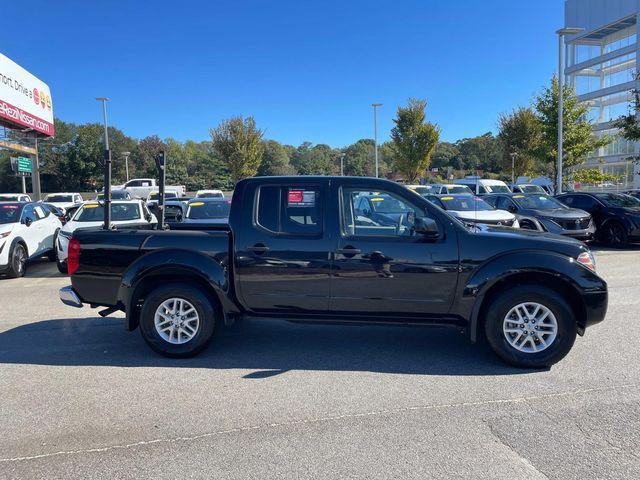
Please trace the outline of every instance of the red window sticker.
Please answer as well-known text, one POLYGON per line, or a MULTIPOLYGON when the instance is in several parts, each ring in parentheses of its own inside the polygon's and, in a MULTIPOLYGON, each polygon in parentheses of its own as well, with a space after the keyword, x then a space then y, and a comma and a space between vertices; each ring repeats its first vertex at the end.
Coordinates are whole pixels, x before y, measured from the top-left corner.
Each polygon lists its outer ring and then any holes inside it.
POLYGON ((289 190, 288 195, 288 202, 289 204, 302 202, 303 198, 303 191, 301 190, 289 190))

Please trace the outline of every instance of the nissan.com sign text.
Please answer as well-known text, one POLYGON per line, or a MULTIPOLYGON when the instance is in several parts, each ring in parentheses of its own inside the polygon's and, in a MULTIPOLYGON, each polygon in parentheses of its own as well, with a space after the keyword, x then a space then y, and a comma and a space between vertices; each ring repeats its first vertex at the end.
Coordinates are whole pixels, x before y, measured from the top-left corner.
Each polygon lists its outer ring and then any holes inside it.
POLYGON ((54 136, 53 106, 49 86, 11 60, 0 53, 0 120, 13 125, 32 129, 46 136, 54 136))

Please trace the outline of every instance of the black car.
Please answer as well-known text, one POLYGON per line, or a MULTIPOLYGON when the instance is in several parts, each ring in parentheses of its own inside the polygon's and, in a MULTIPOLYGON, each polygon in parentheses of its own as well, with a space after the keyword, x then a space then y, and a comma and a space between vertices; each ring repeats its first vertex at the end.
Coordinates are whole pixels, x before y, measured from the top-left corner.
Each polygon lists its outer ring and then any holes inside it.
POLYGON ((551 196, 544 194, 521 194, 493 194, 482 198, 496 208, 509 211, 517 216, 521 228, 541 231, 568 236, 585 241, 593 238, 595 231, 595 227, 590 214, 583 210, 568 207, 551 196))
MULTIPOLYGON (((604 319, 607 305, 607 283, 596 274, 593 257, 586 245, 573 239, 550 234, 489 226, 467 227, 430 202, 395 182, 375 178, 307 176, 299 177, 256 177, 240 181, 233 192, 228 224, 202 229, 156 230, 112 230, 78 231, 70 241, 68 263, 72 286, 60 290, 61 301, 71 306, 104 306, 101 316, 120 310, 126 312, 125 324, 130 331, 139 327, 150 348, 168 357, 186 357, 202 351, 219 327, 244 318, 279 319, 318 324, 372 324, 449 326, 464 331, 472 342, 482 335, 501 358, 517 366, 538 367, 553 365, 569 352, 577 335, 604 319), (387 204, 380 216, 371 215, 360 221, 357 209, 372 202, 387 204), (402 215, 405 220, 389 227, 387 214, 402 215)), ((206 203, 195 201, 191 204, 207 215, 206 203)))
MULTIPOLYGON (((180 222, 185 218, 188 207, 187 208, 188 202, 192 199, 189 197, 180 197, 176 198, 165 199, 165 222, 180 222)), ((157 201, 146 202, 149 209, 157 218, 160 218, 160 212, 157 201)))
POLYGON ((596 238, 609 246, 618 247, 624 247, 630 242, 640 242, 640 200, 629 195, 613 193, 591 193, 581 192, 558 195, 558 200, 571 207, 578 208, 590 212, 593 217, 597 229, 596 238))

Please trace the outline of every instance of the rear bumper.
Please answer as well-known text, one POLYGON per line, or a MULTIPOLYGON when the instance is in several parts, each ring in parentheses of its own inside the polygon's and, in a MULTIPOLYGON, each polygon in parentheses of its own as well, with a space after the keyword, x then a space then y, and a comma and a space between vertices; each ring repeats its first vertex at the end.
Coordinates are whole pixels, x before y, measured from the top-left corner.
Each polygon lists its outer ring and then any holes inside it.
POLYGON ((59 289, 59 295, 60 299, 65 305, 72 306, 78 308, 80 308, 84 305, 71 285, 59 289))

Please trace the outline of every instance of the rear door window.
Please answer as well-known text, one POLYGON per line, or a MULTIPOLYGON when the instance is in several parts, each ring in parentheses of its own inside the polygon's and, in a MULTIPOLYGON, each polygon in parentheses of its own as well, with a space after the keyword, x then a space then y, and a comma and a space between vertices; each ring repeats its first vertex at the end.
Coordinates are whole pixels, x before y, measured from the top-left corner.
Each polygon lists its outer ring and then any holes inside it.
POLYGON ((261 186, 258 192, 254 218, 257 225, 273 233, 279 234, 302 235, 317 235, 323 232, 323 199, 320 187, 312 186, 261 186))

